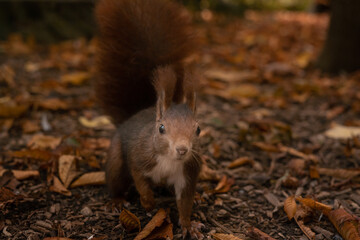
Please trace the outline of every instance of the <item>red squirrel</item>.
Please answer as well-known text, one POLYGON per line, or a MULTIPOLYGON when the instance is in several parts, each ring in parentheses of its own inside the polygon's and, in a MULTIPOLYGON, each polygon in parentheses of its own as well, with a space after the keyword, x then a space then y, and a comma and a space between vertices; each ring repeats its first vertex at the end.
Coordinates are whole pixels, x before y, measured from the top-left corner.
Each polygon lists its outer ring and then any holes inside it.
POLYGON ((191 27, 189 15, 176 3, 166 0, 100 0, 96 7, 96 16, 99 29, 98 51, 96 60, 98 75, 96 90, 99 101, 106 113, 110 115, 118 125, 110 147, 109 154, 106 165, 106 181, 111 197, 118 200, 123 200, 129 186, 133 182, 140 196, 141 205, 148 211, 154 208, 155 202, 151 186, 160 184, 174 187, 180 223, 184 237, 190 232, 191 237, 200 239, 204 237, 199 231, 202 224, 190 221, 197 179, 201 168, 201 161, 199 155, 199 140, 200 128, 195 116, 196 110, 196 92, 197 80, 185 64, 185 59, 191 55, 197 48, 197 39, 191 27))

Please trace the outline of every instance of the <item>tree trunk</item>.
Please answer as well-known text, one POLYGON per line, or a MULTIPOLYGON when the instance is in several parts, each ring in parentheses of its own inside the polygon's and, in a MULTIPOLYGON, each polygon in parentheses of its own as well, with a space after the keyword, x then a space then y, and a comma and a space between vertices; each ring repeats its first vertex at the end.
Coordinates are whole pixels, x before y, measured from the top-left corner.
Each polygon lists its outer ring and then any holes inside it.
POLYGON ((360 0, 331 0, 331 18, 326 41, 322 52, 318 60, 318 67, 325 72, 338 73, 342 71, 348 71, 348 72, 360 69, 360 0))

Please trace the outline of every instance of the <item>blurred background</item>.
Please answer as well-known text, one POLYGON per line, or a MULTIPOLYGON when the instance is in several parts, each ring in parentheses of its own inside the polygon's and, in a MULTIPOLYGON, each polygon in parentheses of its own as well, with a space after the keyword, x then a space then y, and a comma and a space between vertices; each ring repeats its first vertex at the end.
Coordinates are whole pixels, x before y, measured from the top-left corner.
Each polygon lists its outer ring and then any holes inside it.
MULTIPOLYGON (((76 38, 84 36, 89 38, 93 35, 95 30, 94 26, 93 9, 96 1, 92 0, 61 0, 47 1, 39 0, 30 1, 26 0, 22 1, 17 0, 13 1, 0 1, 0 39, 6 40, 11 33, 20 33, 27 38, 34 38, 38 42, 43 42, 47 43, 57 41, 76 38)), ((329 10, 329 4, 328 0, 177 0, 192 10, 198 12, 208 10, 229 15, 242 16, 246 10, 252 9, 265 11, 282 10, 317 12, 323 12, 329 10)))

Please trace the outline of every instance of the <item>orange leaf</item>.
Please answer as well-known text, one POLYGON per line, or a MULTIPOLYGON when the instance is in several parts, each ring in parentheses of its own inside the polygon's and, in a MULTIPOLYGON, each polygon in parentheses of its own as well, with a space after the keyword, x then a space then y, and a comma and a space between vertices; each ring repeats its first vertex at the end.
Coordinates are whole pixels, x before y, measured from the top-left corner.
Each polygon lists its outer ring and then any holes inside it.
POLYGON ((250 157, 241 157, 231 162, 227 167, 230 169, 234 168, 247 164, 253 164, 254 160, 249 158, 250 157))
POLYGON ((316 210, 320 210, 323 214, 327 216, 328 214, 332 209, 332 207, 328 205, 321 203, 309 198, 296 197, 297 202, 298 201, 305 206, 309 207, 316 210))
POLYGON ((291 196, 287 198, 284 202, 284 210, 286 213, 290 221, 293 217, 294 217, 297 209, 297 205, 295 201, 295 197, 293 196, 291 196))
POLYGON ((360 170, 358 169, 334 169, 322 168, 318 168, 318 170, 319 174, 324 175, 325 175, 337 178, 346 179, 353 178, 360 175, 360 170))
POLYGON ((12 157, 22 158, 26 158, 35 159, 46 161, 50 160, 52 158, 53 154, 47 151, 36 149, 32 149, 34 150, 24 150, 20 151, 8 152, 7 154, 12 157))
POLYGON ((249 235, 256 239, 261 240, 276 240, 270 236, 269 235, 254 227, 250 227, 248 230, 249 235))
POLYGON ((105 183, 105 172, 101 171, 97 172, 93 172, 85 173, 70 185, 71 188, 88 185, 104 185, 105 183))
POLYGON ((360 230, 359 226, 360 224, 360 220, 344 210, 345 209, 338 209, 330 211, 328 216, 333 225, 335 226, 337 230, 345 240, 360 240, 360 230))
POLYGON ((309 170, 310 174, 310 178, 315 179, 319 179, 320 177, 318 170, 318 168, 314 166, 310 166, 309 170))
POLYGON ((12 174, 13 173, 15 178, 19 180, 22 180, 33 177, 39 177, 39 171, 35 170, 12 170, 12 174))
POLYGON ((129 232, 137 228, 139 232, 141 228, 141 227, 139 219, 132 213, 124 208, 121 212, 120 216, 119 217, 121 223, 125 228, 129 232))
POLYGON ((42 134, 37 134, 32 137, 32 138, 28 143, 27 145, 33 149, 48 149, 46 148, 54 149, 59 145, 61 141, 61 137, 47 136, 46 136, 42 134))
POLYGON ((213 236, 215 240, 243 240, 231 234, 215 233, 213 233, 212 236, 213 236))
POLYGON ((220 181, 213 191, 213 193, 224 193, 229 191, 231 187, 234 183, 234 179, 233 178, 229 178, 229 180, 225 174, 220 181))
POLYGON ((205 162, 202 165, 202 167, 199 176, 199 180, 206 181, 215 181, 220 179, 220 177, 217 171, 209 168, 205 162))
POLYGON ((62 194, 66 196, 70 196, 72 195, 70 191, 64 187, 62 183, 60 181, 56 176, 53 176, 53 184, 54 185, 50 186, 49 190, 55 192, 62 194))
POLYGON ((27 111, 28 107, 28 105, 12 105, 0 103, 0 117, 11 118, 16 118, 22 115, 27 111))
POLYGON ((148 237, 146 237, 146 240, 164 239, 168 239, 172 240, 173 238, 173 224, 166 221, 164 221, 164 222, 161 226, 154 229, 148 237))
POLYGON ((165 210, 161 208, 154 216, 150 221, 144 228, 135 238, 134 240, 141 240, 145 238, 157 227, 161 226, 163 223, 165 219, 167 214, 166 214, 165 210))
POLYGON ((264 151, 271 152, 279 152, 280 150, 276 146, 262 142, 256 142, 252 143, 252 145, 257 147, 264 151))
POLYGON ((69 108, 68 103, 58 98, 49 98, 51 99, 46 99, 38 103, 38 105, 42 108, 52 110, 67 110, 69 108))

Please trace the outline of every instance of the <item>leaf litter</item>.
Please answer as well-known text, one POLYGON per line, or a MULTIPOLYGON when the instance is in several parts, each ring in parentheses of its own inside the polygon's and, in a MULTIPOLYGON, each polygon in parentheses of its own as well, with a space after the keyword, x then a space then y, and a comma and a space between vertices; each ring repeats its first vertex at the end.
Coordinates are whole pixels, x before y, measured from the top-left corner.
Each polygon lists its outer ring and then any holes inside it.
MULTIPOLYGON (((356 131, 360 124, 356 117, 359 110, 358 98, 360 74, 356 73, 339 76, 328 76, 313 69, 312 65, 320 51, 325 37, 328 16, 293 12, 262 13, 247 11, 242 19, 227 20, 210 12, 211 18, 197 24, 204 46, 195 57, 206 71, 199 94, 198 109, 199 122, 203 130, 200 138, 204 163, 198 186, 192 218, 206 226, 203 232, 206 237, 214 236, 244 239, 255 232, 257 239, 296 239, 306 236, 319 239, 340 234, 346 239, 356 239, 360 204, 360 195, 358 178, 360 141, 356 131), (282 205, 287 206, 287 211, 298 223, 288 220, 287 213, 281 210, 282 205), (320 201, 328 206, 335 206, 332 210, 312 201, 320 201), (336 125, 340 126, 333 135, 327 135, 336 125), (320 217, 323 211, 328 212, 328 218, 320 217), (309 200, 300 200, 299 196, 307 196, 309 200), (298 202, 295 209, 294 200, 298 202)), ((103 169, 107 156, 107 149, 115 127, 96 105, 91 86, 95 40, 79 39, 43 47, 14 34, 6 41, 0 43, 0 59, 10 59, 0 67, 0 109, 0 141, 3 150, 0 154, 0 187, 10 199, 0 201, 0 208, 6 218, 0 219, 0 237, 21 236, 27 239, 60 238, 79 239, 106 239, 111 238, 134 239, 138 233, 124 230, 119 221, 120 212, 109 206, 110 199, 103 184, 105 180, 103 169), (35 177, 18 180, 11 170, 34 171, 35 177), (60 158, 67 155, 75 157, 68 168, 60 164, 60 158)), ((161 216, 155 227, 148 228, 148 237, 181 239, 177 218, 176 203, 171 190, 154 189, 159 208, 170 209, 169 215, 161 216)), ((130 188, 127 209, 139 219, 142 229, 157 215, 155 211, 147 214, 141 206, 133 188, 130 188)), ((210 16, 208 12, 199 16, 210 16)))

